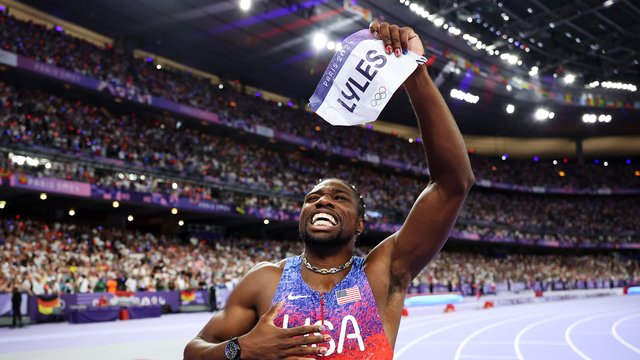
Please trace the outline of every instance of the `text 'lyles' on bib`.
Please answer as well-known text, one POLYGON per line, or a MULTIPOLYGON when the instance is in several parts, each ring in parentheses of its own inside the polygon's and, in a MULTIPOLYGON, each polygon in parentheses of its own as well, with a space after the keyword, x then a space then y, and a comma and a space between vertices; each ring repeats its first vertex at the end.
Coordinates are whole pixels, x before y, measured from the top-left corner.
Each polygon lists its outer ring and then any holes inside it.
POLYGON ((309 106, 320 116, 332 125, 352 126, 375 121, 393 94, 398 88, 415 69, 422 57, 410 51, 404 56, 386 55, 383 42, 375 37, 369 30, 361 30, 351 35, 342 42, 342 49, 334 54, 332 59, 309 102, 309 106))

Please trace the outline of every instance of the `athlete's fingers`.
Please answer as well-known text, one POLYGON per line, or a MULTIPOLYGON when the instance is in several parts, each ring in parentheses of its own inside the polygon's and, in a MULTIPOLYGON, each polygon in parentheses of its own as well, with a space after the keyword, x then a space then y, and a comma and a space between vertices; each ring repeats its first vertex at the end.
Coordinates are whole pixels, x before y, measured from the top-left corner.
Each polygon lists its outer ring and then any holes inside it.
POLYGON ((386 22, 384 22, 380 24, 380 28, 379 33, 381 40, 383 40, 383 45, 384 43, 386 53, 389 55, 393 52, 391 37, 389 28, 389 24, 386 22))
POLYGON ((406 46, 402 46, 401 41, 400 35, 399 28, 397 25, 393 24, 394 25, 390 25, 389 29, 392 43, 393 50, 396 57, 399 57, 402 53, 402 49, 407 47, 406 46))
POLYGON ((284 303, 284 301, 280 301, 272 305, 269 309, 262 317, 266 322, 273 324, 273 322, 278 312, 282 307, 284 303))
POLYGON ((303 336, 299 337, 291 338, 290 343, 291 346, 309 345, 313 344, 317 344, 327 342, 328 342, 332 339, 328 336, 303 336))
POLYGON ((377 19, 370 23, 369 28, 371 33, 379 33, 380 25, 380 24, 377 19))
POLYGON ((409 36, 413 31, 413 29, 409 27, 404 27, 400 29, 399 30, 399 36, 402 48, 404 49, 408 49, 409 37, 409 36))
POLYGON ((291 329, 286 329, 286 335, 290 337, 303 335, 310 334, 321 333, 323 330, 322 325, 305 325, 307 326, 302 326, 290 328, 291 329))
POLYGON ((325 347, 313 347, 309 346, 307 347, 293 347, 284 351, 285 356, 305 356, 312 355, 321 356, 325 354, 329 350, 325 347))

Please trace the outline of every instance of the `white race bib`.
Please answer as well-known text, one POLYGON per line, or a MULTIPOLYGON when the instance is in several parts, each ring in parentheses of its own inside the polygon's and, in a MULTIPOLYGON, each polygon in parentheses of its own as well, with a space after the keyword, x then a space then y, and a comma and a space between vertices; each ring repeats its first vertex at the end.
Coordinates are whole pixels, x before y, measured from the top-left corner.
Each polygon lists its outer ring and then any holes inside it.
POLYGON ((382 40, 377 39, 367 28, 353 34, 343 41, 341 51, 336 52, 310 100, 309 105, 317 114, 332 125, 351 126, 375 121, 394 93, 419 64, 425 62, 425 58, 410 51, 405 55, 398 57, 386 54, 382 40))

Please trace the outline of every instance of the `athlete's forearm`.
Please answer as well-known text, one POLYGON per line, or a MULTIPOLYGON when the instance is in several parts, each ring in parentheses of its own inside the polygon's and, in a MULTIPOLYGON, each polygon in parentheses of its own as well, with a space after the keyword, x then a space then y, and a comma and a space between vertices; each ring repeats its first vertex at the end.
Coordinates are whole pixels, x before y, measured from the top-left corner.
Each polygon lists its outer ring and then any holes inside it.
POLYGON ((404 85, 408 93, 417 118, 432 180, 436 182, 440 188, 452 193, 466 193, 473 184, 474 177, 463 139, 455 121, 447 105, 435 84, 428 75, 426 66, 419 66, 413 74, 405 81, 404 85))
POLYGON ((226 360, 225 352, 225 348, 228 342, 214 343, 209 342, 200 337, 197 337, 190 341, 185 348, 184 353, 184 360, 226 360))

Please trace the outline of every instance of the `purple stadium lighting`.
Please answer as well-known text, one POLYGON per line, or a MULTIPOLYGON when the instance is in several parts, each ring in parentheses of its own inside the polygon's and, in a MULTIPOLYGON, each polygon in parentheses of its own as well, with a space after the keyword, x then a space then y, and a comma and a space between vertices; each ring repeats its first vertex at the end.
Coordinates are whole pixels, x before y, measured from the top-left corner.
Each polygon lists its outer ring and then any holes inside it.
POLYGON ((149 56, 145 58, 146 62, 151 63, 153 60, 153 58, 149 56))
POLYGON ((539 161, 539 157, 538 156, 534 156, 533 159, 534 162, 538 162, 539 161))
POLYGON ((55 29, 56 31, 61 32, 63 31, 63 28, 60 26, 56 26, 55 29))
POLYGON ((294 106, 293 105, 293 102, 290 101, 286 104, 290 107, 294 106))
POLYGON ((627 159, 626 162, 626 164, 631 164, 631 159, 627 159))
POLYGON ((257 96, 255 97, 261 97, 262 95, 260 91, 259 91, 258 92, 257 91, 255 95, 257 96))
POLYGON ((4 12, 5 11, 5 7, 1 5, 0 6, 0 12, 4 12))
POLYGON ((595 164, 599 164, 599 160, 597 159, 595 159, 594 162, 595 164))

